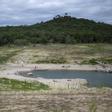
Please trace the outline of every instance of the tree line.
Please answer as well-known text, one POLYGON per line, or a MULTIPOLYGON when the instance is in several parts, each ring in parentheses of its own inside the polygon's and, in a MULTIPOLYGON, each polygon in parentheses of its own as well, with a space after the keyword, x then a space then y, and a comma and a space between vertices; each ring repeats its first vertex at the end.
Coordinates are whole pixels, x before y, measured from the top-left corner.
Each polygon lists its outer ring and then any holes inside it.
POLYGON ((26 26, 12 26, 0 27, 0 46, 9 44, 20 45, 37 44, 58 43, 72 44, 81 43, 112 43, 112 25, 107 24, 99 22, 96 22, 92 20, 84 19, 82 18, 78 19, 74 17, 69 16, 66 14, 65 16, 61 16, 59 15, 53 18, 53 19, 46 22, 43 22, 32 25, 26 26))

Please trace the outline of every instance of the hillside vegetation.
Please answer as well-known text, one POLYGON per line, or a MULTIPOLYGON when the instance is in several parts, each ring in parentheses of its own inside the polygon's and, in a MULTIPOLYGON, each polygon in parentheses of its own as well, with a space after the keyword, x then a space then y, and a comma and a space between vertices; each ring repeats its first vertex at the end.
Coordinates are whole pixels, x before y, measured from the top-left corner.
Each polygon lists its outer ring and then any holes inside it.
POLYGON ((43 22, 32 25, 26 26, 12 26, 0 27, 0 46, 8 44, 22 45, 31 44, 35 44, 42 43, 40 44, 55 43, 64 43, 68 44, 83 43, 112 43, 112 25, 107 24, 98 22, 98 23, 92 20, 84 19, 82 18, 78 19, 74 17, 66 16, 57 16, 53 18, 53 19, 46 22, 43 22))

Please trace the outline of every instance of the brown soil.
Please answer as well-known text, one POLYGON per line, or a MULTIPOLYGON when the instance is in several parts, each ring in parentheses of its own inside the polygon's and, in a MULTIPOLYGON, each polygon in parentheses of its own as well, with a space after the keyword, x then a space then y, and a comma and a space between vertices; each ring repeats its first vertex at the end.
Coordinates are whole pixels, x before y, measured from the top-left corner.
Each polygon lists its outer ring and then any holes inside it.
POLYGON ((92 93, 70 93, 72 94, 64 93, 47 93, 29 92, 0 92, 0 112, 112 112, 112 93, 103 93, 105 94, 98 93, 100 94, 92 93))

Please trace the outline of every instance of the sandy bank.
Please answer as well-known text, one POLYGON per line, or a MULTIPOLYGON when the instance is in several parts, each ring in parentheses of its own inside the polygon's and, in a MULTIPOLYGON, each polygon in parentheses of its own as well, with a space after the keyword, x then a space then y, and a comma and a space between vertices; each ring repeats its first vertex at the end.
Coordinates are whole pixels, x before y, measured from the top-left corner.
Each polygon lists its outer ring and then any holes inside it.
POLYGON ((39 70, 76 70, 91 71, 102 71, 106 70, 102 67, 97 65, 79 65, 65 64, 26 64, 22 65, 14 64, 9 64, 4 68, 6 68, 4 71, 4 69, 0 71, 0 75, 12 75, 18 72, 22 71, 26 71, 39 70))

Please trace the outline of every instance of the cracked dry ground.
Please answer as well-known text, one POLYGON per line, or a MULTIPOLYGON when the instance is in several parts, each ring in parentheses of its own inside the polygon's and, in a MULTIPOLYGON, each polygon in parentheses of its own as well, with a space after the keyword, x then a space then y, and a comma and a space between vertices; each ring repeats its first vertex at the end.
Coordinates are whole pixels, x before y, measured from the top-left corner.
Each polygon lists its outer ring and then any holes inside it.
POLYGON ((10 92, 0 92, 0 112, 112 112, 112 94, 88 94, 84 93, 72 94, 50 94, 42 94, 34 92, 29 93, 27 92, 18 92, 14 93, 10 92))

